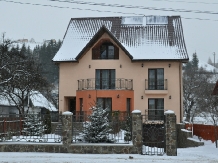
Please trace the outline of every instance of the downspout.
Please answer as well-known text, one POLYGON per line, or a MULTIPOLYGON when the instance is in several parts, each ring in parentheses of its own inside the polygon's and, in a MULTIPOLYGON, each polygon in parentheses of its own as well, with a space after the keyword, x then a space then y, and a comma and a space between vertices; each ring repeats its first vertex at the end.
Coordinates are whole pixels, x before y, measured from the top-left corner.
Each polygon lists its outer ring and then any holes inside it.
POLYGON ((180 92, 180 122, 182 122, 182 107, 181 109, 182 102, 181 104, 182 100, 182 89, 181 91, 182 86, 181 83, 182 85, 181 78, 182 80, 181 75, 182 75, 181 70, 181 64, 182 64, 180 61, 179 68, 179 78, 180 92))

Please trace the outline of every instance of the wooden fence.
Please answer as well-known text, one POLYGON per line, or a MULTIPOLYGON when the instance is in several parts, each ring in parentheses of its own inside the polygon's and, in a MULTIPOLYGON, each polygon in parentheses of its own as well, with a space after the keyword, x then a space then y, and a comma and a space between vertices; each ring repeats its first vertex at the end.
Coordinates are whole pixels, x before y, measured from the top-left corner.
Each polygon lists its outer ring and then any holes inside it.
POLYGON ((4 117, 3 119, 1 116, 0 121, 0 134, 3 135, 9 132, 18 132, 18 130, 21 134, 23 127, 23 122, 22 118, 17 117, 15 118, 4 117))
POLYGON ((192 127, 193 129, 193 135, 195 135, 202 138, 202 139, 207 140, 212 140, 210 141, 215 142, 215 140, 218 140, 218 126, 216 126, 216 127, 212 125, 196 124, 186 124, 185 127, 187 129, 191 131, 192 131, 192 127))

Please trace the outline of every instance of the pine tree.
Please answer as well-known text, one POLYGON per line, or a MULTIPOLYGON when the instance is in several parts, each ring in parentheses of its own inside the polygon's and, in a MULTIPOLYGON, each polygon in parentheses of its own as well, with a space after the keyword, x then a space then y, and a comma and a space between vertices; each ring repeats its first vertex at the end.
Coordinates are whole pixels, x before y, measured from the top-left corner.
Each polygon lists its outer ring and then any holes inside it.
POLYGON ((197 69, 198 69, 198 66, 199 60, 197 56, 196 52, 195 52, 192 57, 192 61, 191 62, 193 67, 197 69))
POLYGON ((40 114, 27 114, 25 118, 24 124, 23 133, 25 133, 25 136, 42 136, 44 132, 45 128, 45 126, 44 126, 40 116, 38 115, 40 114))
POLYGON ((92 109, 92 114, 89 116, 88 117, 90 121, 89 122, 85 122, 84 127, 85 128, 82 134, 83 137, 86 142, 92 143, 109 142, 113 142, 113 141, 109 136, 110 132, 112 131, 109 124, 108 114, 106 110, 108 109, 103 109, 103 108, 98 106, 94 106, 90 109, 92 109))

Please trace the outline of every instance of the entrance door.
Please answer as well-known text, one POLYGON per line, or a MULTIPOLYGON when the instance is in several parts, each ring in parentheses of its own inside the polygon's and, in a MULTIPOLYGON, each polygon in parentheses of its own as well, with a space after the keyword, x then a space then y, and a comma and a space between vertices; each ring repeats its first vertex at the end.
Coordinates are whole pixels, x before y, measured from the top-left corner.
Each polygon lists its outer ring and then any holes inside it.
POLYGON ((69 111, 73 113, 73 115, 76 115, 76 97, 72 97, 74 98, 70 98, 69 101, 69 111))

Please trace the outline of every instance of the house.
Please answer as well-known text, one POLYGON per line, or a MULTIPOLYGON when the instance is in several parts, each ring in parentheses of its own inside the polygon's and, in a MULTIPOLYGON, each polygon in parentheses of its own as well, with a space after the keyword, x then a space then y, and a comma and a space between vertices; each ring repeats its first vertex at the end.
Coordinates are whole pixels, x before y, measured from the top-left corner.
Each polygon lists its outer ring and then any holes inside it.
MULTIPOLYGON (((56 112, 57 110, 57 108, 49 101, 40 93, 37 91, 32 91, 28 101, 28 98, 26 98, 25 106, 24 109, 26 113, 45 113, 46 108, 47 109, 53 112, 56 112)), ((11 101, 4 97, 1 97, 0 104, 0 114, 4 115, 10 115, 19 114, 19 112, 14 102, 11 101)))
POLYGON ((70 21, 63 39, 62 46, 52 60, 59 65, 59 111, 70 111, 76 114, 88 112, 91 105, 96 102, 111 111, 118 111, 130 113, 133 109, 141 110, 142 114, 157 115, 163 115, 164 110, 173 110, 176 114, 178 123, 182 118, 183 109, 182 64, 189 60, 185 44, 181 20, 181 16, 139 16, 135 17, 132 16, 128 17, 104 17, 82 18, 72 18, 70 21))

